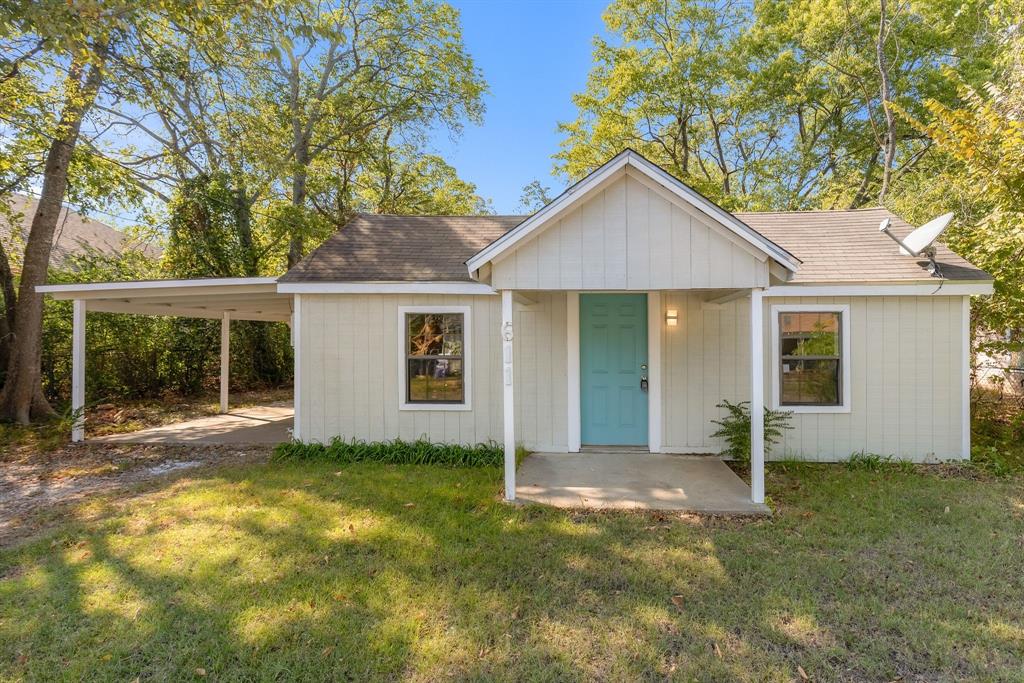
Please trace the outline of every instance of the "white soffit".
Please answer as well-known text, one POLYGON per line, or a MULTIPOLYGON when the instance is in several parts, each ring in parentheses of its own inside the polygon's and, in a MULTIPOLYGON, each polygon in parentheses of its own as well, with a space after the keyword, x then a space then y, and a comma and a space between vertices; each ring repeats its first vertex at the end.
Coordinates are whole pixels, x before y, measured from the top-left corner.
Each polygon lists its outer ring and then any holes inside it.
POLYGON ((88 311, 207 318, 221 318, 225 312, 235 320, 286 321, 291 317, 292 296, 277 292, 276 278, 210 278, 206 279, 42 285, 36 290, 59 300, 84 300, 88 311))

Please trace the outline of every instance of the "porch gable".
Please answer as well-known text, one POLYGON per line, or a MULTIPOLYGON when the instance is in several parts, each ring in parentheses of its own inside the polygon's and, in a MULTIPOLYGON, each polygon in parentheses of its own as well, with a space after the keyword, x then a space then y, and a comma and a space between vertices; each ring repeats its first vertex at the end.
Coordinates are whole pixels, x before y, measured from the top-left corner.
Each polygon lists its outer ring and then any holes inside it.
POLYGON ((800 263, 795 257, 633 151, 625 151, 466 262, 472 276, 498 289, 630 290, 747 288, 768 286, 770 275, 785 282, 800 263))

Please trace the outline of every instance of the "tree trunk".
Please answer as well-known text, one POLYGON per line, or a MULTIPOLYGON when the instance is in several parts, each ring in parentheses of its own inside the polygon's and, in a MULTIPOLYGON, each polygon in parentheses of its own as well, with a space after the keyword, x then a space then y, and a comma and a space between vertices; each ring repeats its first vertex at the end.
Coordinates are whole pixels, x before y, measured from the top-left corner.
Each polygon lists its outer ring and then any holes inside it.
POLYGON ((0 371, 5 374, 0 376, 0 388, 2 388, 7 367, 10 357, 10 351, 15 318, 15 308, 17 299, 13 275, 7 253, 0 240, 0 296, 3 302, 3 309, 0 313, 0 371))
MULTIPOLYGON (((15 322, 6 379, 0 398, 0 418, 27 424, 34 418, 50 416, 54 413, 41 392, 40 366, 43 300, 35 287, 45 283, 52 247, 53 238, 68 184, 68 165, 78 139, 83 118, 94 102, 102 77, 101 65, 88 66, 76 61, 71 67, 67 81, 67 94, 58 129, 47 153, 42 188, 26 245, 16 308, 15 322)), ((106 50, 97 48, 96 53, 102 62, 106 50)))
POLYGON ((883 206, 890 185, 896 145, 895 116, 890 105, 891 99, 891 88, 888 67, 884 49, 885 41, 888 33, 887 22, 887 0, 880 0, 880 9, 879 28, 876 44, 876 54, 880 77, 880 95, 886 126, 883 147, 883 172, 879 197, 879 204, 883 206))
MULTIPOLYGON (((295 158, 296 168, 293 178, 292 189, 292 204, 299 213, 303 209, 306 197, 306 189, 308 154, 304 141, 300 141, 301 147, 297 149, 295 158)), ((294 267, 304 257, 304 237, 302 233, 303 226, 299 227, 299 232, 293 234, 290 240, 288 258, 288 269, 294 267)))

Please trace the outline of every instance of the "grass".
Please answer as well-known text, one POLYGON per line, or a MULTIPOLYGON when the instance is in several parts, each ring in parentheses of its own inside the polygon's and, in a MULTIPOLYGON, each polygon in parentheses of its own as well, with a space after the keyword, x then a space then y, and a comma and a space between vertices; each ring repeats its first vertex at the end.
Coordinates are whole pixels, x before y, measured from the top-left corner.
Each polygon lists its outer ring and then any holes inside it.
POLYGON ((224 468, 140 492, 131 499, 103 499, 84 505, 57 531, 0 553, 0 679, 182 680, 327 679, 432 681, 442 679, 566 680, 595 679, 799 680, 801 670, 814 680, 1022 680, 1024 665, 1024 484, 1020 477, 952 476, 944 468, 858 467, 788 464, 769 469, 768 488, 777 510, 773 519, 754 521, 699 519, 659 514, 587 514, 500 503, 500 470, 309 461, 224 468))

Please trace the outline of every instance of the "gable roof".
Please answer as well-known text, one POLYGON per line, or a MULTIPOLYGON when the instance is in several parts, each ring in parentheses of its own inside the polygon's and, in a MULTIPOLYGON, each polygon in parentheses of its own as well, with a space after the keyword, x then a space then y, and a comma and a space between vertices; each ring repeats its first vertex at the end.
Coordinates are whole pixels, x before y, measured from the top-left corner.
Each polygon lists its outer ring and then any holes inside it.
POLYGON ((495 259, 586 196, 589 192, 628 167, 635 170, 663 187, 697 210, 707 215, 712 222, 723 226, 790 271, 795 272, 799 267, 799 260, 793 254, 763 235, 731 213, 722 208, 632 149, 626 149, 568 189, 536 213, 529 217, 510 231, 472 256, 466 263, 471 272, 475 272, 485 264, 495 259))
MULTIPOLYGON (((102 222, 85 216, 64 205, 59 216, 50 258, 50 266, 63 267, 71 256, 91 251, 107 256, 119 256, 126 248, 135 247, 152 257, 159 255, 159 249, 149 244, 134 244, 129 236, 123 232, 102 222)), ((21 218, 9 219, 6 215, 0 214, 0 238, 11 253, 21 253, 21 249, 9 249, 14 243, 23 244, 27 238, 38 201, 34 198, 19 194, 13 194, 8 199, 8 204, 21 218)))
POLYGON ((359 214, 279 279, 283 283, 318 282, 473 282, 465 265, 465 260, 524 220, 523 216, 411 216, 359 214))
MULTIPOLYGON (((781 212, 748 212, 736 213, 740 218, 774 241, 784 245, 803 262, 790 282, 794 284, 809 283, 921 280, 936 280, 927 272, 928 260, 902 255, 897 244, 878 230, 882 218, 890 218, 893 233, 903 238, 915 228, 882 206, 864 209, 781 212)), ((942 278, 953 280, 992 280, 991 276, 956 254, 945 245, 936 242, 936 258, 942 278)))
MULTIPOLYGON (((421 216, 359 215, 282 277, 279 282, 473 282, 464 261, 529 217, 525 216, 421 216)), ((937 281, 926 271, 927 262, 900 254, 898 245, 877 230, 882 217, 890 217, 894 232, 904 237, 913 227, 884 208, 854 210, 787 212, 746 212, 739 214, 742 220, 801 259, 801 266, 790 283, 937 281)), ((937 243, 937 260, 944 278, 957 281, 991 281, 992 277, 943 246, 937 243)))

